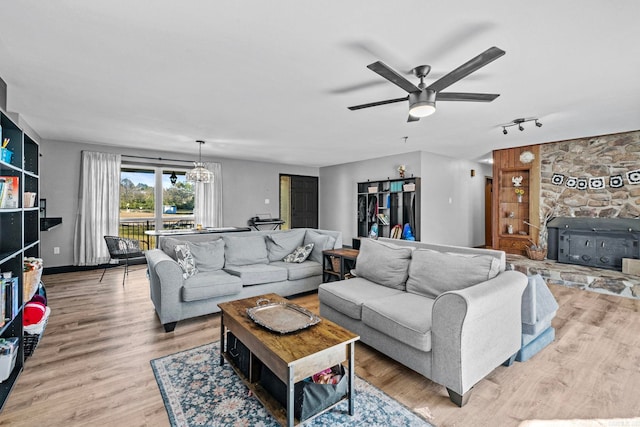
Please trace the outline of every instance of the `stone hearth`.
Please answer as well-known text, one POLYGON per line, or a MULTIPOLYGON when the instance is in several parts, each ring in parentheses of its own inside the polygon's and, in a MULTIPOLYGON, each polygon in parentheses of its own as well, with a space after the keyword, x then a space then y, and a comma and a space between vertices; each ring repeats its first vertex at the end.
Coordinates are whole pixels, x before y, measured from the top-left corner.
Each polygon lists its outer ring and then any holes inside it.
POLYGON ((522 272, 527 275, 540 274, 548 283, 583 289, 600 293, 640 299, 640 276, 629 275, 621 272, 577 265, 559 263, 554 260, 535 261, 524 256, 507 254, 507 268, 522 272))

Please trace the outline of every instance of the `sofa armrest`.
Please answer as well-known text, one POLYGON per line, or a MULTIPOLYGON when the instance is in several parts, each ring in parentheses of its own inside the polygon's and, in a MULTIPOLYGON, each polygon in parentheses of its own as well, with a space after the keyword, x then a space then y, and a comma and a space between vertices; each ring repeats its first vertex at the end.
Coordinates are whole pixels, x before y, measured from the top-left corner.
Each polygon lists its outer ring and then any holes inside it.
POLYGON ((164 324, 175 322, 182 319, 181 297, 181 291, 183 284, 183 272, 178 263, 160 249, 153 249, 146 252, 150 285, 150 295, 161 323, 164 324))
POLYGON ((432 314, 432 366, 433 380, 462 395, 472 388, 476 383, 517 352, 521 344, 521 301, 523 292, 527 284, 527 278, 524 274, 514 271, 505 271, 492 279, 462 290, 447 292, 439 296, 434 303, 432 314))

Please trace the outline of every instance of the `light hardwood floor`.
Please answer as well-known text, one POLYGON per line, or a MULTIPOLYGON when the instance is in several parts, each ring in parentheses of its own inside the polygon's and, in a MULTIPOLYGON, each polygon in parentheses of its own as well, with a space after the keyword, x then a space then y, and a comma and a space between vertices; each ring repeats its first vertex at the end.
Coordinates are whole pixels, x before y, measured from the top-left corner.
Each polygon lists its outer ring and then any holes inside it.
MULTIPOLYGON (((52 314, 40 344, 26 366, 0 416, 0 425, 29 426, 169 426, 168 418, 149 363, 151 359, 187 349, 219 339, 219 315, 211 315, 178 323, 174 333, 164 333, 151 304, 144 266, 134 266, 131 271, 125 287, 121 285, 122 269, 108 270, 104 282, 98 283, 101 270, 44 276, 52 314)), ((427 417, 435 426, 515 426, 526 419, 547 419, 636 417, 640 415, 640 301, 604 295, 553 285, 552 290, 561 307, 553 323, 557 330, 555 342, 527 362, 498 368, 476 386, 467 405, 459 409, 449 401, 445 388, 429 381, 360 343, 356 347, 356 373, 404 404, 427 417)), ((317 312, 318 304, 316 293, 294 299, 298 303, 317 312)))

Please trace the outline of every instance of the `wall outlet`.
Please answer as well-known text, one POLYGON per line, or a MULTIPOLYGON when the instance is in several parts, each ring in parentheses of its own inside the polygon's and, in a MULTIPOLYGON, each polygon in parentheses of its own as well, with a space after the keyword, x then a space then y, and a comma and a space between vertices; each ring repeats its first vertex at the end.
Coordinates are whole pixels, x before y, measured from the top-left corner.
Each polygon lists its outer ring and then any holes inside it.
POLYGON ((266 198, 268 199, 265 199, 265 204, 270 204, 270 199, 266 198))
POLYGON ((56 254, 60 254, 60 247, 54 247, 53 249, 53 253, 56 254))

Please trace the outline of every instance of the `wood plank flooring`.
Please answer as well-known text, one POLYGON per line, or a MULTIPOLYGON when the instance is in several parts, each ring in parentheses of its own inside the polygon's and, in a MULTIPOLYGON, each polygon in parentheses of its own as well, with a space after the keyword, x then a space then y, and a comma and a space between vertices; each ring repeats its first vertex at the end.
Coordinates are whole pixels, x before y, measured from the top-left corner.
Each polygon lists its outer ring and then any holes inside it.
MULTIPOLYGON (((164 333, 152 307, 144 266, 136 266, 131 269, 125 288, 121 286, 122 269, 109 270, 102 283, 98 283, 101 270, 44 276, 52 314, 40 344, 26 366, 0 416, 0 425, 25 426, 169 426, 168 418, 149 361, 155 358, 187 349, 219 339, 219 314, 179 322, 174 333, 164 333)), ((640 417, 640 301, 558 286, 550 286, 561 307, 554 323, 557 338, 554 343, 526 362, 498 368, 476 386, 467 405, 459 409, 449 401, 445 389, 360 343, 356 347, 356 373, 404 404, 425 416, 436 426, 517 426, 521 421, 530 419, 613 418, 640 417)), ((294 299, 298 303, 317 313, 318 305, 316 293, 294 299)))

